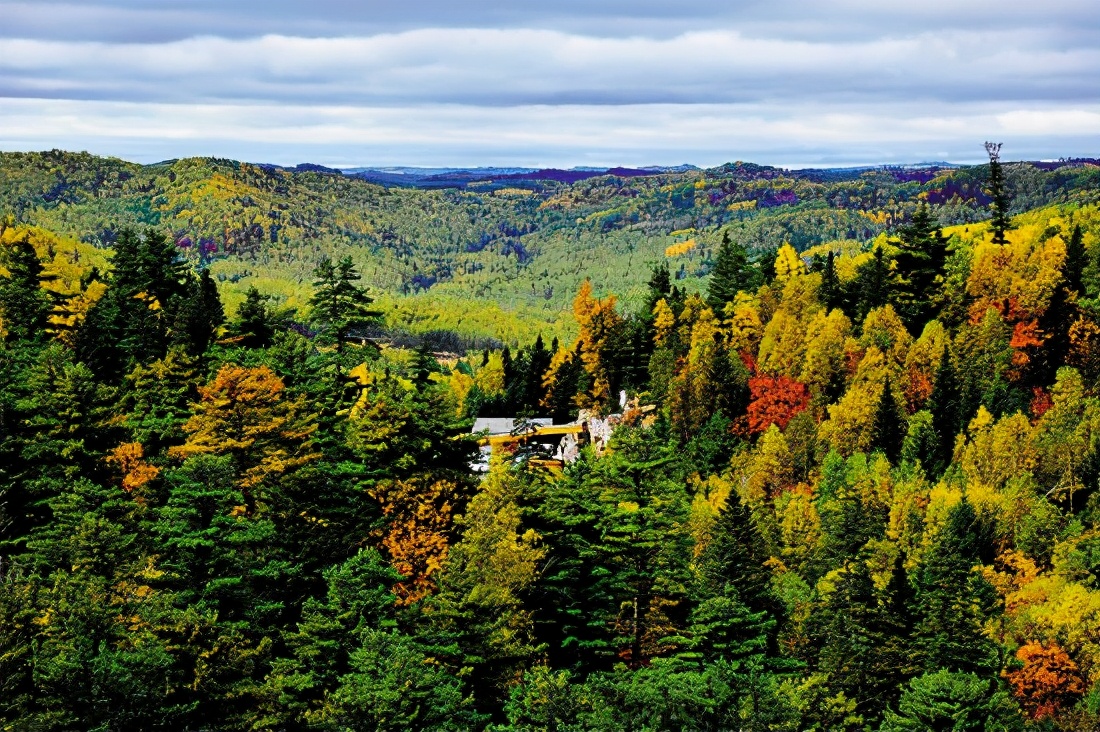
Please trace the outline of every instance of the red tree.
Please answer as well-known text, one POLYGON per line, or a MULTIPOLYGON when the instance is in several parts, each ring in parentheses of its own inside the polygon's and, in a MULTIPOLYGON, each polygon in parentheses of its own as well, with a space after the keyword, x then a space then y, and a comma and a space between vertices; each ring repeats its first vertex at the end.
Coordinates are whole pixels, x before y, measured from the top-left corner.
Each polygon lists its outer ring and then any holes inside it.
POLYGON ((809 392, 805 384, 785 376, 758 375, 748 380, 751 400, 747 410, 748 427, 750 434, 762 433, 774 423, 784 430, 792 418, 808 406, 810 399, 809 392))

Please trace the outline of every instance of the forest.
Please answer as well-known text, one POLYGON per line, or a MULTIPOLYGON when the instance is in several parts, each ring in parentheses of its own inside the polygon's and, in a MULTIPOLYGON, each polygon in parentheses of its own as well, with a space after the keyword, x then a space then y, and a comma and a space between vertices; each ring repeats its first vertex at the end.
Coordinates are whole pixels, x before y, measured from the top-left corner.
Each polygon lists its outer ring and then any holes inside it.
POLYGON ((16 730, 389 730, 1095 731, 1100 725, 1100 194, 1095 165, 1001 165, 916 175, 878 171, 837 180, 735 167, 625 182, 598 178, 523 192, 390 190, 322 173, 237 168, 208 180, 197 161, 145 170, 64 153, 2 158, 0 253, 0 728, 16 730), (409 267, 435 244, 413 227, 451 235, 466 265, 500 251, 472 251, 458 234, 529 206, 506 238, 530 249, 519 279, 568 264, 584 275, 586 246, 616 252, 616 272, 554 282, 560 315, 516 315, 533 303, 477 291, 477 272, 406 295, 375 255, 409 267), (587 420, 615 413, 618 425, 604 449, 584 445, 577 460, 559 465, 529 447, 494 449, 487 473, 473 471, 481 435, 470 432, 477 416, 587 420), (272 184, 267 201, 299 230, 251 241, 209 235, 216 218, 203 186, 237 186, 245 173, 272 184), (414 301, 444 310, 456 295, 524 327, 492 331, 489 319, 441 326, 498 340, 455 350, 386 338, 414 301), (370 216, 408 222, 405 255, 356 233, 370 216), (167 231, 163 223, 184 168, 196 173, 185 217, 194 229, 167 231), (708 196, 753 188, 772 192, 733 201, 708 196), (550 239, 579 244, 573 257, 551 254, 550 239), (605 185, 624 209, 609 226, 605 185), (42 201, 67 164, 66 183, 42 201), (839 194, 870 197, 840 208, 839 194))

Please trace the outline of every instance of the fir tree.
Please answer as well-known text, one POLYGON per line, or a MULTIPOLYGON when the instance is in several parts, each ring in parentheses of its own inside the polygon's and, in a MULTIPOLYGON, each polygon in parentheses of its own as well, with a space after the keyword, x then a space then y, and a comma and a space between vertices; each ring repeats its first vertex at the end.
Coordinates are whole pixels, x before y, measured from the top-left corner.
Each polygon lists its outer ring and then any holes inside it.
POLYGON ((0 332, 4 332, 7 340, 38 340, 44 335, 51 304, 51 300, 41 285, 52 277, 46 275, 34 247, 26 241, 19 241, 5 248, 1 263, 8 271, 8 278, 0 278, 0 332))
POLYGON ((961 405, 961 396, 957 378, 950 353, 945 347, 941 357, 934 386, 926 407, 932 418, 932 432, 936 439, 935 462, 924 466, 929 475, 938 477, 949 465, 953 456, 955 438, 961 427, 963 417, 960 413, 961 405))
POLYGON ((706 302, 720 318, 726 304, 733 301, 739 291, 754 291, 757 277, 755 269, 750 264, 748 254, 744 246, 731 240, 728 231, 725 231, 718 251, 708 287, 706 302))
POLYGON ((836 270, 834 252, 829 251, 821 271, 821 285, 819 289, 819 298, 828 311, 842 306, 844 298, 843 289, 836 270))
POLYGON ((266 348, 271 345, 275 330, 273 314, 267 303, 270 296, 261 294, 254 286, 250 286, 246 293, 245 300, 238 308, 235 322, 231 330, 238 336, 240 344, 247 348, 266 348))
POLYGON ((1085 295, 1084 277, 1090 262, 1089 253, 1083 244, 1083 231, 1078 223, 1074 228, 1069 240, 1066 244, 1066 255, 1063 267, 1063 276, 1064 286, 1070 293, 1076 293, 1079 297, 1085 295))
POLYGON ((943 278, 948 254, 948 242, 942 235, 934 220, 927 204, 921 204, 915 210, 909 223, 899 228, 899 253, 895 256, 896 272, 891 287, 891 297, 899 313, 911 331, 916 333, 932 315, 935 303, 934 294, 943 278))
POLYGON ((964 497, 950 512, 946 523, 924 559, 919 578, 917 595, 919 615, 915 633, 916 641, 925 670, 943 669, 965 672, 991 673, 1001 666, 994 644, 984 633, 983 624, 994 603, 995 592, 986 579, 973 570, 988 542, 973 505, 964 497))
POLYGON ((992 242, 1000 245, 1006 243, 1005 232, 1012 228, 1009 215, 1010 203, 1000 156, 1001 143, 986 142, 985 146, 990 162, 990 166, 987 192, 991 200, 990 206, 991 214, 990 226, 994 234, 992 242))
POLYGON ((881 393, 876 411, 873 432, 874 445, 882 450, 891 463, 896 463, 902 446, 902 442, 905 436, 905 420, 897 404, 889 376, 887 376, 881 393))
POLYGON ((378 322, 382 313, 369 309, 373 300, 364 289, 355 284, 362 276, 355 270, 352 258, 346 257, 334 265, 330 259, 323 259, 314 271, 315 280, 314 284, 315 292, 310 301, 313 317, 322 327, 324 333, 335 342, 338 352, 343 351, 343 346, 352 330, 378 322))

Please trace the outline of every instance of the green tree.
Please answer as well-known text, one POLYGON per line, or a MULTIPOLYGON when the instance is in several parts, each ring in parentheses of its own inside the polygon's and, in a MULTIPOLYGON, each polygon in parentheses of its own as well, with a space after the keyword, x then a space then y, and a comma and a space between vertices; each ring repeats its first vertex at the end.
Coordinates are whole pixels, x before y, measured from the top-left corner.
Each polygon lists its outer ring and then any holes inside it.
POLYGON ((915 678, 901 696, 897 712, 887 711, 885 720, 880 728, 880 732, 926 732, 930 730, 950 730, 960 732, 1015 732, 1024 729, 1023 720, 1007 693, 991 685, 990 681, 970 673, 954 673, 944 669, 915 678))
POLYGON ((373 300, 364 289, 354 284, 361 279, 350 257, 346 257, 334 264, 330 259, 323 259, 314 271, 314 284, 315 292, 310 301, 313 319, 320 324, 323 333, 336 343, 337 351, 341 351, 351 331, 378 322, 382 313, 370 309, 373 300))
POLYGON ((275 315, 267 303, 269 296, 261 294, 254 286, 250 286, 246 293, 245 301, 238 308, 236 318, 232 328, 233 333, 238 336, 240 344, 247 348, 268 348, 272 343, 276 328, 275 315))
POLYGON ((1005 232, 1012 228, 1009 214, 1010 202, 1000 156, 1001 143, 985 142, 985 148, 990 160, 987 192, 990 198, 991 228, 994 234, 992 243, 999 244, 1006 244, 1005 232))
POLYGON ((732 241, 728 231, 724 231, 722 240, 716 256, 707 291, 706 303, 720 316, 726 304, 733 301, 739 291, 751 292, 755 289, 758 278, 758 272, 750 263, 747 250, 741 243, 732 241))
POLYGON ((943 280, 948 254, 948 241, 941 233, 926 203, 917 207, 908 223, 899 228, 898 252, 894 258, 896 269, 891 287, 891 299, 911 332, 917 334, 934 312, 936 301, 935 295, 943 280))
POLYGON ((46 322, 52 306, 51 300, 42 284, 52 279, 44 270, 33 246, 24 240, 3 248, 0 262, 8 271, 8 277, 0 279, 0 330, 7 340, 32 340, 41 338, 45 334, 46 322))
POLYGON ((970 502, 964 498, 952 508, 945 525, 924 558, 917 583, 918 619, 915 636, 925 670, 944 669, 961 672, 991 674, 1001 667, 994 643, 983 632, 983 621, 996 611, 996 595, 992 587, 974 568, 980 561, 981 555, 990 545, 986 530, 970 502))

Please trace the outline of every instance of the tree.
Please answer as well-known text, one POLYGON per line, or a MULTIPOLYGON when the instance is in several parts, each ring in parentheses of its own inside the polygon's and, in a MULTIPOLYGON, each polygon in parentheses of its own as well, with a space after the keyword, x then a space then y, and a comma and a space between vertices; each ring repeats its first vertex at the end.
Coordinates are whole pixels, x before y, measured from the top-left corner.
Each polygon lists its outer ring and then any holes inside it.
POLYGON ((3 248, 0 262, 8 271, 8 276, 0 279, 0 333, 8 340, 39 340, 44 334, 51 305, 51 300, 42 284, 53 278, 45 273, 34 247, 28 241, 19 241, 3 248))
POLYGON ((899 251, 894 259, 896 269, 891 288, 891 298, 911 332, 916 333, 932 315, 936 304, 936 294, 943 281, 948 254, 948 241, 941 233, 933 218, 928 205, 921 203, 914 212, 909 223, 899 228, 899 251))
POLYGON ((747 251, 743 245, 731 241, 728 230, 723 232, 722 241, 718 250, 708 286, 706 301, 715 313, 722 314, 726 304, 734 300, 738 292, 750 292, 754 290, 758 280, 758 272, 750 263, 747 251))
POLYGON ((314 272, 314 283, 315 292, 310 301, 313 319, 321 325, 322 331, 336 343, 337 352, 341 352, 350 332, 354 329, 377 323, 382 313, 369 309, 373 300, 365 289, 353 284, 361 279, 350 257, 346 257, 335 264, 328 258, 321 260, 314 272))
POLYGON ((749 378, 750 401, 747 409, 749 433, 754 434, 763 432, 774 423, 784 430, 793 417, 805 409, 809 405, 810 395, 805 385, 784 375, 775 376, 760 375, 749 378))
POLYGON ((819 299, 828 312, 843 305, 844 298, 843 288, 836 269, 834 252, 830 250, 827 256, 821 272, 821 283, 818 293, 819 299))
POLYGON ((906 432, 905 420, 894 395, 889 376, 887 375, 879 400, 875 415, 875 420, 873 430, 873 444, 882 450, 891 463, 896 463, 898 459, 906 432))
POLYGON ((271 345, 275 330, 273 313, 266 303, 270 296, 262 295, 254 286, 250 286, 246 293, 245 300, 238 308, 235 322, 232 329, 239 339, 240 344, 247 348, 266 348, 271 345))
POLYGON ((194 407, 194 414, 182 427, 188 436, 186 442, 169 450, 170 455, 183 459, 196 455, 230 455, 246 500, 246 509, 250 514, 270 497, 270 482, 318 457, 311 448, 310 437, 317 428, 313 417, 305 412, 302 400, 285 398, 285 385, 268 367, 248 368, 226 364, 209 384, 198 388, 200 400, 194 407))
POLYGON ((1016 651, 1016 658, 1022 663, 1022 667, 1007 673, 1007 679, 1014 695, 1030 718, 1040 720, 1053 716, 1063 709, 1071 707, 1083 694, 1086 687, 1077 665, 1058 644, 1045 645, 1031 640, 1016 651))
POLYGON ((888 710, 880 732, 927 732, 931 730, 951 730, 957 732, 1023 732, 1023 721, 1006 693, 995 689, 987 680, 970 673, 957 673, 941 670, 913 679, 902 695, 896 712, 888 710))
POLYGON ((925 556, 917 583, 919 616, 915 635, 925 670, 945 669, 960 672, 989 674, 999 668, 1000 664, 994 644, 983 632, 983 621, 994 612, 995 593, 988 581, 974 570, 989 542, 973 505, 963 497, 951 510, 939 535, 925 556))
POLYGON ((990 167, 987 192, 991 200, 990 206, 991 214, 990 225, 994 235, 992 240, 994 244, 1006 244, 1005 232, 1013 227, 1009 217, 1010 201, 1005 186, 1004 172, 1000 160, 1001 143, 985 142, 985 148, 990 160, 990 167))
POLYGON ((173 340, 183 345, 191 356, 201 356, 212 343, 219 328, 225 321, 224 310, 218 293, 217 286, 207 269, 203 269, 199 277, 190 281, 188 293, 182 301, 175 322, 173 340))

